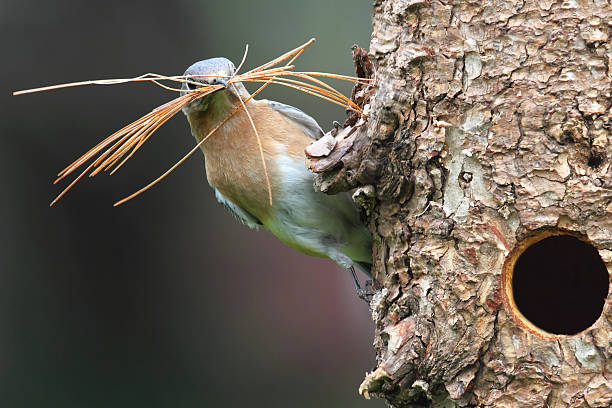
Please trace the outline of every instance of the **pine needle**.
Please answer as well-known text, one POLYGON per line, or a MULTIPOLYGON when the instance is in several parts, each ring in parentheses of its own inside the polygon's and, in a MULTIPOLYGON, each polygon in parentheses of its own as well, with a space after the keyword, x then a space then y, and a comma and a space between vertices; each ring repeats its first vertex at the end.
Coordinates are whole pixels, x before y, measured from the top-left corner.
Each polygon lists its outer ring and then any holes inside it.
MULTIPOLYGON (((91 178, 103 170, 113 174, 121 167, 138 151, 154 132, 184 107, 195 101, 223 88, 223 85, 206 85, 194 80, 200 77, 219 77, 215 75, 191 75, 169 76, 153 73, 147 73, 133 78, 124 78, 82 81, 17 91, 12 95, 19 95, 86 85, 111 85, 134 82, 150 82, 170 91, 181 92, 182 95, 160 106, 106 138, 58 173, 56 183, 74 172, 89 161, 92 162, 50 203, 51 207, 63 196, 87 173, 91 178), (165 84, 166 82, 197 85, 195 89, 176 88, 165 84)), ((243 74, 237 74, 246 60, 248 49, 247 45, 242 59, 233 76, 227 78, 228 86, 241 82, 263 83, 256 91, 243 101, 239 96, 241 104, 219 122, 208 135, 198 142, 196 146, 159 177, 136 192, 114 204, 118 206, 135 197, 155 185, 180 165, 241 108, 245 111, 257 140, 267 185, 270 205, 273 204, 272 191, 260 137, 253 120, 245 104, 270 84, 286 86, 331 102, 363 115, 361 109, 350 99, 323 81, 324 77, 367 85, 371 85, 371 80, 341 75, 318 72, 295 72, 292 64, 315 39, 312 39, 306 43, 278 57, 243 74), (276 66, 286 61, 284 65, 276 66)))
POLYGON ((258 145, 260 151, 261 159, 264 171, 269 197, 269 203, 271 207, 273 204, 272 190, 267 169, 267 165, 266 165, 264 153, 260 137, 253 120, 245 104, 234 85, 232 85, 236 91, 242 107, 246 114, 250 122, 252 128, 256 137, 258 145))

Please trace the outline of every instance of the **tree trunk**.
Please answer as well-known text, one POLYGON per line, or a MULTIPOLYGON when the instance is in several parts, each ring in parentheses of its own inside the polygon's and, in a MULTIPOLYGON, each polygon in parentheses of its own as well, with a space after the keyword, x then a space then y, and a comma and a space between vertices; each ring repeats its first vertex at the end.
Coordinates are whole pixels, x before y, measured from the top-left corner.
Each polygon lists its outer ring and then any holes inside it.
POLYGON ((328 157, 312 161, 319 189, 331 193, 358 187, 355 198, 363 206, 374 237, 374 284, 379 289, 371 304, 376 326, 377 368, 365 377, 360 393, 386 399, 392 407, 612 407, 612 298, 608 292, 612 265, 612 106, 612 3, 602 0, 491 0, 485 1, 379 0, 374 3, 374 27, 369 55, 376 69, 376 87, 356 92, 370 116, 366 122, 337 133, 335 147, 328 157))

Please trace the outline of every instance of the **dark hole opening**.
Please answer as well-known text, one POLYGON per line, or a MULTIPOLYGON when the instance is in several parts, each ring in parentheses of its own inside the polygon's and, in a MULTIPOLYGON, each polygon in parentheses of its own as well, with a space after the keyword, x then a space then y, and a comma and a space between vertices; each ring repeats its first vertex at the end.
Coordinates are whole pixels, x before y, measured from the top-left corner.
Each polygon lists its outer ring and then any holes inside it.
POLYGON ((528 247, 519 257, 515 264, 512 281, 513 295, 518 310, 532 323, 539 328, 553 334, 576 334, 590 327, 601 315, 608 291, 609 277, 607 270, 595 247, 573 236, 563 235, 546 238, 528 247))
POLYGON ((591 153, 588 160, 588 165, 591 167, 597 167, 601 165, 604 159, 604 156, 600 153, 595 152, 591 152, 591 153))

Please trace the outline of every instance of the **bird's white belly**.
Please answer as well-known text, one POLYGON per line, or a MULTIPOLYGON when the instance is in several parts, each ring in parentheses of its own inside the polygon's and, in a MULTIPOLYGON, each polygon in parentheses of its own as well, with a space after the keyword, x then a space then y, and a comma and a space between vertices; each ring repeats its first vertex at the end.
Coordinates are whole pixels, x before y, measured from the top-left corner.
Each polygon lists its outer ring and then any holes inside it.
POLYGON ((314 175, 305 167, 305 161, 291 158, 285 155, 279 155, 276 161, 277 168, 281 175, 281 194, 276 194, 274 206, 275 215, 264 225, 276 236, 287 244, 300 251, 312 256, 329 257, 344 267, 352 266, 351 259, 369 263, 371 255, 369 233, 361 223, 356 209, 348 194, 329 195, 314 191, 313 184, 314 175))

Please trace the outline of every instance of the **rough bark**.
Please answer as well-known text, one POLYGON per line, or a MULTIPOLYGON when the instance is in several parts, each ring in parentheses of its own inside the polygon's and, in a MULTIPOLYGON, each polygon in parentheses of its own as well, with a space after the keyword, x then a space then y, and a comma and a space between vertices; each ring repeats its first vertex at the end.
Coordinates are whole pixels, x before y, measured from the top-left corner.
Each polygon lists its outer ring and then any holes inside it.
POLYGON ((359 391, 386 399, 391 406, 564 407, 612 407, 612 299, 609 293, 599 320, 577 335, 551 335, 523 324, 505 290, 504 263, 522 242, 540 231, 572 232, 596 247, 608 270, 612 272, 612 101, 612 3, 604 0, 505 0, 471 1, 379 0, 374 3, 374 28, 369 52, 376 69, 376 86, 369 91, 368 120, 338 131, 328 156, 312 160, 311 166, 319 171, 317 187, 330 193, 356 188, 355 199, 363 206, 374 237, 374 284, 380 289, 372 303, 378 367, 366 377, 359 391))

